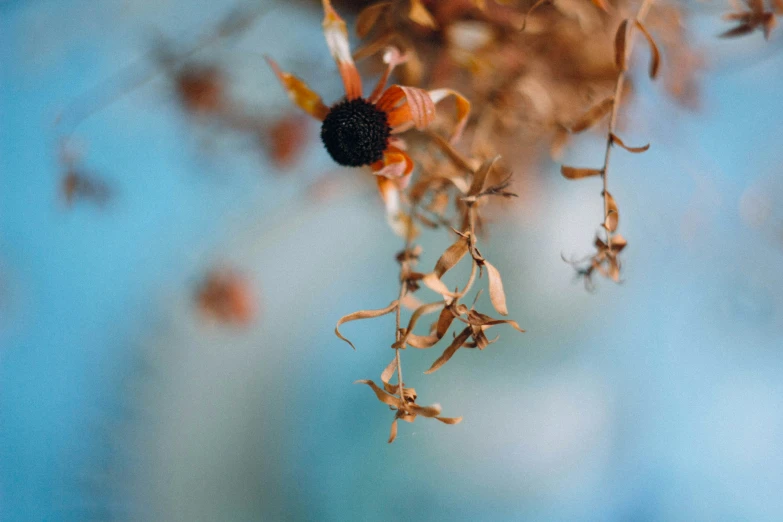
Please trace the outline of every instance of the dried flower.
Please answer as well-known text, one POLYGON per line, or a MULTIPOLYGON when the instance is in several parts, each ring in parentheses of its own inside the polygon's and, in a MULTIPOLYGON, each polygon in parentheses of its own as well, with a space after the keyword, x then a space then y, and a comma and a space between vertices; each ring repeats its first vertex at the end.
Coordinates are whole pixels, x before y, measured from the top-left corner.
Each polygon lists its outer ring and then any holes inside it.
POLYGON ((331 157, 340 165, 352 167, 369 166, 376 177, 379 191, 385 204, 389 221, 395 231, 402 236, 405 232, 400 209, 400 192, 407 187, 415 164, 406 152, 405 142, 395 135, 414 127, 421 130, 431 124, 435 117, 435 105, 448 96, 453 96, 457 99, 458 122, 451 139, 458 139, 467 121, 470 109, 470 103, 456 91, 449 89, 424 90, 407 86, 395 85, 385 88, 387 80, 395 67, 405 62, 407 57, 391 46, 382 55, 387 68, 369 97, 363 98, 361 79, 350 52, 346 24, 333 8, 329 0, 323 0, 324 16, 323 27, 327 44, 337 64, 346 94, 345 98, 330 107, 326 106, 318 95, 296 76, 282 71, 271 58, 267 60, 293 102, 310 115, 322 122, 321 139, 331 157))

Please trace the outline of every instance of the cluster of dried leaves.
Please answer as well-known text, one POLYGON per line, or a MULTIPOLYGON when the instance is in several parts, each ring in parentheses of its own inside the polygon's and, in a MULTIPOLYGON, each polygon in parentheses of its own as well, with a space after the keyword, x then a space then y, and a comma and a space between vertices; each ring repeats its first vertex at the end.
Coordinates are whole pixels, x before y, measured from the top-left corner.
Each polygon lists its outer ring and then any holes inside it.
POLYGON ((479 209, 494 197, 506 198, 516 196, 506 190, 510 176, 506 175, 496 184, 489 183, 498 158, 489 159, 477 166, 475 161, 464 159, 441 138, 436 145, 442 149, 441 163, 452 165, 453 169, 423 169, 420 178, 408 192, 408 230, 405 248, 396 256, 400 266, 400 292, 398 298, 383 309, 356 311, 339 319, 335 334, 353 346, 338 330, 341 325, 350 321, 373 318, 396 313, 395 342, 390 346, 396 350, 395 356, 381 375, 381 387, 370 380, 356 381, 370 386, 380 401, 395 410, 389 443, 397 437, 397 420, 412 422, 418 416, 431 417, 447 424, 457 424, 462 418, 441 417, 440 405, 422 407, 416 403, 417 395, 414 389, 406 387, 402 378, 400 351, 410 347, 423 350, 433 348, 446 338, 453 325, 458 325, 445 349, 425 373, 432 373, 440 369, 462 348, 483 350, 498 339, 487 337, 487 331, 496 326, 506 324, 519 331, 523 331, 514 320, 491 317, 475 308, 482 291, 477 291, 470 307, 462 302, 472 290, 476 280, 486 276, 491 304, 497 313, 503 316, 508 314, 506 299, 500 272, 479 252, 476 223, 480 218, 479 209), (416 224, 432 228, 448 228, 457 238, 442 254, 431 271, 421 272, 416 270, 423 248, 412 243, 417 234, 416 224), (444 276, 464 259, 468 259, 471 265, 470 274, 463 287, 451 289, 443 280, 444 276), (438 294, 440 299, 424 304, 413 294, 423 287, 438 294), (436 318, 425 332, 416 332, 415 328, 423 317, 435 314, 436 318), (407 326, 401 328, 401 312, 404 306, 412 310, 407 326), (460 229, 449 226, 454 221, 460 221, 460 229), (454 216, 448 216, 448 208, 454 208, 454 216), (397 383, 390 382, 397 371, 397 383))
POLYGON ((657 76, 660 66, 660 52, 655 41, 642 22, 651 4, 651 0, 644 0, 636 17, 623 20, 617 30, 614 42, 614 53, 617 72, 616 86, 613 96, 608 97, 587 111, 569 130, 573 133, 581 132, 593 126, 610 113, 604 162, 600 169, 562 166, 561 172, 565 178, 573 180, 596 176, 600 176, 603 181, 604 218, 601 225, 605 231, 605 239, 596 236, 595 242, 596 252, 584 259, 568 261, 574 266, 588 289, 593 288, 593 275, 597 273, 616 282, 620 282, 621 266, 619 255, 627 245, 626 239, 621 235, 616 233, 619 223, 619 209, 615 199, 608 190, 608 176, 612 147, 616 145, 632 153, 643 153, 649 149, 649 144, 636 147, 626 145, 622 139, 615 134, 617 120, 628 64, 628 58, 633 46, 632 33, 637 29, 644 36, 650 48, 649 77, 654 80, 657 76))
MULTIPOLYGON (((649 75, 653 80, 661 74, 663 53, 667 58, 663 79, 669 93, 686 107, 696 105, 697 80, 704 61, 688 44, 683 18, 688 14, 680 3, 635 2, 623 0, 498 1, 486 0, 392 0, 376 2, 348 2, 357 8, 356 34, 365 41, 353 55, 356 60, 374 55, 389 46, 398 47, 409 59, 398 71, 402 83, 433 88, 444 86, 462 92, 472 103, 473 113, 464 130, 463 149, 470 160, 440 136, 450 121, 426 134, 428 140, 411 141, 418 150, 419 178, 402 194, 408 206, 408 236, 405 249, 399 254, 401 287, 399 298, 383 309, 358 311, 340 319, 335 333, 345 340, 338 328, 345 322, 396 314, 395 357, 382 373, 380 386, 369 380, 357 381, 371 386, 377 397, 395 411, 390 442, 397 436, 397 420, 413 421, 418 414, 453 424, 461 419, 440 417, 440 407, 419 407, 415 391, 403 384, 399 351, 408 347, 427 350, 443 342, 453 324, 463 324, 453 332, 448 344, 426 373, 437 371, 461 348, 484 348, 493 342, 484 334, 488 328, 505 323, 519 330, 516 322, 492 317, 462 303, 478 274, 488 273, 490 301, 498 314, 507 315, 503 284, 496 268, 482 257, 476 246, 476 234, 483 224, 479 210, 494 196, 515 196, 507 190, 511 178, 495 167, 495 156, 501 153, 516 171, 537 165, 542 149, 557 159, 573 135, 592 129, 608 117, 605 156, 602 168, 562 167, 561 172, 568 180, 601 176, 604 207, 602 227, 606 235, 595 237, 596 252, 581 260, 569 261, 590 289, 596 273, 619 283, 621 275, 620 255, 628 241, 618 233, 619 207, 607 186, 611 152, 615 145, 632 153, 644 153, 650 146, 630 146, 618 135, 620 103, 632 95, 628 71, 634 35, 641 34, 649 45, 649 75), (423 249, 412 244, 416 225, 432 228, 451 228, 457 237, 429 272, 418 272, 414 268, 423 249), (463 289, 450 289, 441 278, 463 258, 472 260, 471 274, 463 289), (423 304, 411 295, 422 287, 440 294, 441 300, 423 304), (438 314, 425 333, 413 332, 420 319, 427 314, 438 314), (412 311, 407 327, 400 327, 400 312, 407 305, 412 311), (447 216, 449 207, 456 209, 456 216, 447 216), (634 5, 640 5, 635 15, 628 13, 634 5)), ((727 37, 762 27, 767 35, 775 19, 759 2, 750 1, 749 10, 726 17, 742 24, 727 37)))
MULTIPOLYGON (((585 106, 593 105, 610 95, 616 83, 617 71, 609 49, 619 23, 630 16, 629 11, 637 2, 625 0, 612 2, 584 0, 536 1, 523 0, 499 1, 454 0, 447 2, 427 0, 392 0, 383 2, 352 2, 362 6, 357 19, 357 33, 367 41, 354 55, 358 58, 368 56, 387 45, 395 45, 412 58, 403 68, 401 79, 406 84, 434 87, 447 86, 461 92, 471 100, 475 116, 470 129, 477 135, 471 153, 481 156, 499 153, 519 172, 537 167, 542 152, 548 150, 553 157, 559 157, 568 143, 571 129, 582 116, 585 106)), ((690 46, 683 19, 688 12, 678 3, 657 3, 645 25, 655 34, 667 59, 667 69, 663 77, 667 89, 675 99, 689 106, 695 105, 698 97, 697 81, 702 67, 701 55, 690 46)), ((630 95, 630 82, 626 82, 624 96, 630 95)))

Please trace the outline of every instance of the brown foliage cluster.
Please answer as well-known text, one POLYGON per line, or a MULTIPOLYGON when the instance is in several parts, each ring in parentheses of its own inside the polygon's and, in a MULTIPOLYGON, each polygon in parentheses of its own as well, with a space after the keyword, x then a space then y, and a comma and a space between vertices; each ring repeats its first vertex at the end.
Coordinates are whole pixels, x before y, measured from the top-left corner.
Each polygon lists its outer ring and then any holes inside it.
POLYGON ((434 418, 448 424, 456 424, 462 419, 442 417, 439 405, 423 407, 416 403, 417 395, 414 389, 405 387, 399 352, 409 347, 425 350, 443 344, 452 325, 458 325, 446 347, 425 373, 432 373, 440 369, 462 348, 483 350, 498 339, 488 338, 487 331, 496 326, 506 324, 523 333, 516 321, 494 317, 475 309, 482 290, 476 292, 470 307, 462 302, 469 294, 477 281, 486 275, 489 298, 494 311, 501 316, 509 315, 500 271, 479 252, 476 225, 480 215, 480 208, 496 197, 514 197, 513 193, 506 191, 510 178, 506 174, 498 184, 488 183, 496 169, 497 158, 485 161, 476 168, 470 166, 473 162, 462 157, 444 141, 439 141, 445 152, 441 160, 455 167, 454 171, 443 175, 444 170, 425 171, 409 192, 408 228, 405 247, 396 257, 400 265, 400 292, 398 298, 383 309, 356 311, 339 319, 335 334, 353 346, 340 332, 339 327, 346 322, 377 317, 392 313, 396 315, 395 341, 390 347, 396 350, 395 356, 381 375, 381 388, 370 380, 356 381, 370 386, 379 400, 395 410, 389 443, 397 437, 397 420, 412 422, 418 415, 434 418), (416 270, 423 248, 413 243, 417 224, 428 227, 444 227, 453 220, 461 222, 460 228, 447 227, 457 238, 440 256, 431 271, 421 272, 416 270), (444 276, 464 259, 468 260, 471 267, 469 276, 463 287, 449 288, 443 280, 444 276), (424 287, 441 298, 425 304, 413 295, 424 287), (417 332, 416 327, 424 316, 438 315, 424 332, 417 332), (401 313, 403 307, 413 309, 406 327, 401 326, 401 313), (446 210, 453 205, 455 216, 447 217, 446 210), (397 383, 390 382, 397 370, 397 383))
POLYGON ((725 14, 723 18, 727 21, 735 22, 739 24, 719 35, 725 38, 742 36, 750 33, 759 28, 763 32, 765 39, 769 39, 770 34, 773 28, 777 25, 776 14, 783 13, 783 0, 770 0, 768 8, 764 4, 764 0, 745 0, 744 6, 735 4, 736 8, 734 12, 725 14))
MULTIPOLYGON (((540 159, 540 152, 547 149, 555 159, 561 155, 574 127, 588 107, 609 97, 616 83, 617 71, 610 49, 619 23, 630 16, 629 10, 636 3, 624 0, 615 2, 575 0, 553 2, 456 0, 445 2, 430 0, 393 0, 382 2, 354 2, 364 6, 357 17, 357 33, 366 43, 354 53, 357 58, 368 56, 388 45, 395 45, 412 57, 403 69, 400 80, 411 85, 446 86, 458 90, 471 100, 475 115, 471 129, 478 135, 472 153, 483 156, 499 153, 517 168, 534 167, 540 159)), ((667 55, 666 88, 681 104, 694 105, 698 94, 697 83, 702 61, 689 44, 683 18, 685 14, 678 3, 662 3, 651 11, 647 25, 661 45, 661 53, 667 55)), ((629 94, 630 82, 626 82, 624 95, 629 94)))

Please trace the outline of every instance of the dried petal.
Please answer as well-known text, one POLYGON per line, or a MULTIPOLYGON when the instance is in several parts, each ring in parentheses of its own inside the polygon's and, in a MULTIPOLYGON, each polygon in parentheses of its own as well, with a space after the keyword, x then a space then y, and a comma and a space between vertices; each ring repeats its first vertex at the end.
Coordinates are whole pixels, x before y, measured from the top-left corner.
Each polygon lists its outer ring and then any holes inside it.
POLYGON ((471 108, 469 100, 455 90, 443 88, 429 91, 429 96, 435 105, 450 95, 455 97, 457 113, 457 124, 449 140, 452 145, 459 140, 467 123, 471 108))
POLYGON ((351 54, 347 31, 345 22, 332 7, 330 0, 322 0, 324 12, 323 26, 324 34, 328 47, 333 58, 336 62, 345 88, 347 100, 362 98, 362 84, 351 54))
POLYGON ((575 180, 593 176, 599 176, 603 173, 601 169, 583 168, 578 168, 567 166, 561 166, 561 172, 563 176, 569 179, 575 180))
POLYGON ((441 417, 435 417, 437 420, 445 424, 454 425, 459 423, 464 419, 461 417, 451 418, 441 417))
POLYGON ((362 310, 344 316, 338 320, 335 330, 335 334, 341 339, 348 343, 351 347, 355 349, 355 346, 339 332, 339 326, 343 324, 351 321, 379 317, 388 314, 395 310, 398 305, 398 300, 393 300, 388 307, 382 309, 372 310, 362 310))
POLYGON ((319 95, 310 89, 305 82, 293 75, 282 71, 274 60, 267 56, 264 56, 267 62, 274 72, 283 86, 292 102, 317 119, 323 121, 330 110, 322 101, 319 95))
POLYGON ((376 105, 380 110, 387 112, 388 116, 388 123, 394 133, 402 132, 413 126, 421 131, 434 120, 436 113, 435 104, 426 91, 413 87, 397 85, 395 84, 386 89, 379 99, 376 105))

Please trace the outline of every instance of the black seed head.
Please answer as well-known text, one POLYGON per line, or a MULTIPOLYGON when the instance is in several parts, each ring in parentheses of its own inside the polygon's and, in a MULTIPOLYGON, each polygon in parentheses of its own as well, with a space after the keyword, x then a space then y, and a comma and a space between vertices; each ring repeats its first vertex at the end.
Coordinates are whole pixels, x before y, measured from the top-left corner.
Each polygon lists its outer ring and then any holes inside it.
POLYGON ((386 113, 380 110, 374 105, 361 98, 350 100, 345 100, 333 106, 323 122, 321 130, 321 139, 330 155, 338 164, 346 166, 357 166, 368 165, 381 159, 386 148, 391 131, 386 113))

